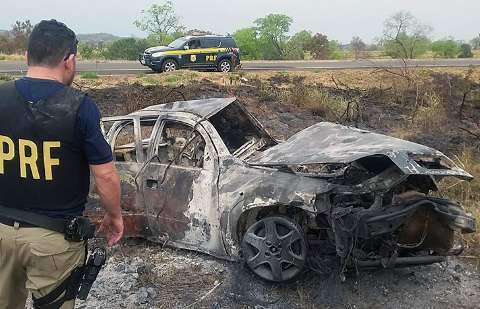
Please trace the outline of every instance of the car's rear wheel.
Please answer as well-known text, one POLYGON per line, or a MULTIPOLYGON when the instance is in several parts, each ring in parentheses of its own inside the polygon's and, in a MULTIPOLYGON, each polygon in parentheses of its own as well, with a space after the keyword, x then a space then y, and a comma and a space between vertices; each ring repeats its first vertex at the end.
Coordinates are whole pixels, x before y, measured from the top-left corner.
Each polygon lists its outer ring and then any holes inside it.
POLYGON ((227 73, 232 71, 233 69, 232 63, 231 61, 227 59, 222 59, 218 64, 217 68, 219 72, 227 73))
POLYGON ((176 61, 172 59, 166 59, 162 65, 162 72, 172 72, 177 70, 178 69, 178 65, 176 61))
POLYGON ((243 237, 242 244, 242 250, 243 256, 247 265, 253 273, 266 280, 276 282, 283 282, 291 280, 301 273, 304 268, 307 252, 307 247, 303 231, 300 226, 288 218, 276 216, 272 217, 267 217, 255 223, 249 227, 243 237))

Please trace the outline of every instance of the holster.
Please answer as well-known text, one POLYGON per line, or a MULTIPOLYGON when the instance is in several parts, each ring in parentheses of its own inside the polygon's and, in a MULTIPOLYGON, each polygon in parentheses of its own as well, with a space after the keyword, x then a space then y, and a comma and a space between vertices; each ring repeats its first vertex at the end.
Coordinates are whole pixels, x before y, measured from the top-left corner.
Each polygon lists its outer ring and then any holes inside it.
POLYGON ((48 294, 40 298, 36 298, 32 295, 33 305, 34 309, 57 309, 61 307, 66 301, 74 300, 77 296, 78 291, 82 282, 83 277, 85 269, 85 266, 81 266, 83 267, 76 268, 67 279, 62 282, 57 288, 48 294))
POLYGON ((106 250, 103 248, 95 248, 86 261, 83 266, 76 268, 67 279, 62 282, 57 288, 48 294, 40 298, 33 297, 33 303, 34 309, 58 309, 67 301, 73 300, 77 298, 85 301, 88 296, 89 292, 101 269, 105 265, 106 259, 106 250))

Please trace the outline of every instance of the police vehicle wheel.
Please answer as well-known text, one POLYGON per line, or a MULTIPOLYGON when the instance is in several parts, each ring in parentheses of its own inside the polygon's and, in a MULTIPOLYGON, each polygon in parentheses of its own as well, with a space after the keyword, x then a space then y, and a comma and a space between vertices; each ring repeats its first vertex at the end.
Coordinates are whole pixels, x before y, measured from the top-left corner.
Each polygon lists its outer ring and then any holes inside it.
POLYGON ((232 65, 231 61, 227 59, 222 59, 218 65, 218 71, 221 72, 227 73, 232 71, 232 65))
POLYGON ((162 71, 165 72, 172 72, 177 70, 177 64, 174 60, 170 59, 169 59, 165 61, 162 66, 162 71))

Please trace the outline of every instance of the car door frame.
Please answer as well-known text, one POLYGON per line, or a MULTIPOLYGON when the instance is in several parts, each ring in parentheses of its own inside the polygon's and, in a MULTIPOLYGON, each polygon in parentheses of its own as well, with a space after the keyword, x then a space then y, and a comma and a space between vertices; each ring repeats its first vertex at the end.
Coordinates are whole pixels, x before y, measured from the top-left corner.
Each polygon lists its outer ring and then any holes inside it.
POLYGON ((223 230, 220 223, 221 213, 219 206, 218 178, 220 174, 219 157, 216 146, 210 135, 210 130, 203 126, 204 118, 188 113, 167 113, 159 118, 156 134, 151 141, 149 152, 149 157, 140 176, 149 226, 152 232, 151 240, 169 243, 176 247, 204 252, 214 256, 223 257, 227 256, 224 244, 223 230), (205 142, 204 166, 202 168, 186 167, 163 163, 154 160, 156 153, 155 149, 161 141, 164 128, 168 121, 178 122, 196 130, 201 135, 205 142), (152 190, 151 186, 155 180, 149 177, 158 177, 161 173, 164 183, 157 183, 157 187, 152 190), (191 182, 192 188, 187 192, 183 187, 191 182), (191 199, 187 201, 181 199, 187 196, 191 195, 191 199), (169 183, 168 176, 176 180, 169 183), (176 192, 178 196, 173 196, 170 192, 176 192), (168 173, 164 173, 168 167, 168 173), (150 180, 150 186, 146 185, 150 180))
POLYGON ((195 38, 195 37, 189 40, 185 43, 184 47, 189 45, 191 42, 196 40, 200 42, 200 47, 197 49, 185 49, 186 53, 182 56, 185 56, 185 59, 183 59, 185 68, 195 68, 202 67, 204 64, 204 60, 203 63, 201 59, 202 54, 198 52, 195 52, 195 50, 201 50, 202 48, 202 42, 200 38, 199 37, 195 38), (197 61, 192 61, 192 56, 195 56, 196 60, 197 61))
MULTIPOLYGON (((156 121, 151 133, 153 137, 157 130, 158 130, 160 115, 133 115, 102 118, 101 126, 105 137, 113 152, 118 135, 128 122, 132 122, 134 126, 135 160, 126 162, 113 160, 119 175, 121 188, 121 199, 122 215, 124 220, 125 230, 124 235, 131 237, 147 237, 151 236, 151 232, 148 226, 148 222, 144 212, 145 208, 143 197, 139 188, 136 178, 145 163, 145 158, 143 150, 143 142, 141 136, 141 123, 143 119, 150 119, 156 121), (109 132, 105 132, 104 126, 108 122, 114 122, 108 131, 109 132)), ((99 198, 94 189, 94 181, 91 181, 91 185, 89 201, 86 208, 86 214, 92 221, 98 225, 103 218, 104 212, 99 202, 99 198)), ((152 139, 147 149, 151 148, 152 139)))
POLYGON ((207 37, 201 39, 201 44, 202 44, 207 44, 208 41, 212 40, 218 40, 218 46, 208 47, 205 45, 205 49, 210 49, 211 51, 210 52, 206 52, 204 56, 204 66, 210 68, 216 68, 217 66, 218 60, 221 55, 220 55, 223 47, 222 46, 222 42, 221 38, 207 37), (213 60, 211 60, 207 61, 207 57, 212 57, 213 55, 213 60))

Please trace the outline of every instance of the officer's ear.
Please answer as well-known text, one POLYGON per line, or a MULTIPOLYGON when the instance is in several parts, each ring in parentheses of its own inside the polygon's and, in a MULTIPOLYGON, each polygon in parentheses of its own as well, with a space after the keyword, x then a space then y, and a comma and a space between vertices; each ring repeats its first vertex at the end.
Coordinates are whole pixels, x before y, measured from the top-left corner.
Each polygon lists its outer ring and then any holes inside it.
POLYGON ((65 58, 64 63, 65 69, 69 71, 74 71, 76 68, 76 55, 74 54, 70 54, 65 58))

